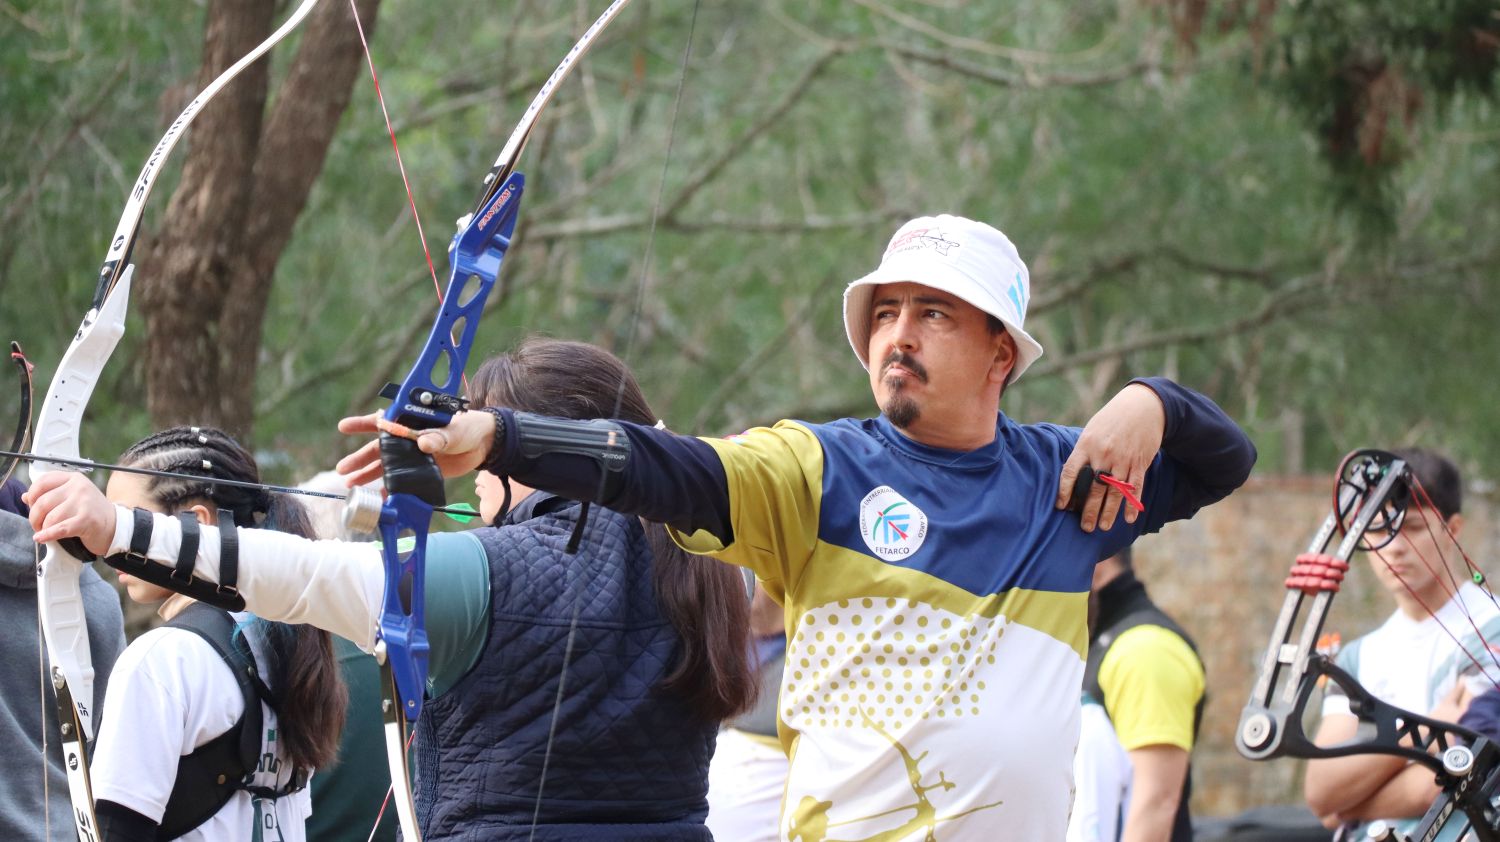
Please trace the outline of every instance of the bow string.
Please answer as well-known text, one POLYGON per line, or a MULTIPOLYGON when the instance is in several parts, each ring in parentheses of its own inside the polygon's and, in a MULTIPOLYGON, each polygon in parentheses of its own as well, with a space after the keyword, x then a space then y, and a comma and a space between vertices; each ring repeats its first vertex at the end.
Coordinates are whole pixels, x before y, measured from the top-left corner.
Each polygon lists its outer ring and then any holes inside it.
MULTIPOLYGON (((536 94, 483 181, 480 197, 472 211, 459 220, 460 229, 449 246, 449 277, 434 324, 411 369, 401 383, 388 385, 380 394, 393 402, 382 414, 387 424, 416 431, 445 425, 468 404, 460 386, 484 309, 514 235, 526 179, 514 168, 540 116, 559 86, 604 30, 629 4, 630 0, 614 0, 583 33, 536 94)), ((445 503, 444 480, 432 456, 421 452, 414 440, 382 431, 379 444, 386 494, 383 503, 368 493, 351 499, 351 529, 379 531, 386 579, 374 650, 382 669, 382 707, 387 753, 399 824, 406 839, 420 840, 408 759, 412 725, 421 714, 427 684, 429 647, 425 627, 425 572, 428 529, 434 508, 445 503)), ((369 49, 360 33, 378 96, 379 87, 369 49)), ((403 164, 402 175, 415 218, 416 210, 403 164)), ((395 134, 386 115, 387 127, 395 146, 395 134)))

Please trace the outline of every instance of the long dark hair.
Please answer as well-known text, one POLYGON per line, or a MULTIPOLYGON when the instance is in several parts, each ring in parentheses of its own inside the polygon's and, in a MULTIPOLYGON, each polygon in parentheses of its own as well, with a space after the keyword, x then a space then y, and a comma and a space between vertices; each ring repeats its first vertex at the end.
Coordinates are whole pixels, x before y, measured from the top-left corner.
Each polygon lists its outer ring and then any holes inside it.
MULTIPOLYGON (((289 497, 260 490, 208 483, 209 478, 259 483, 258 467, 252 455, 223 431, 206 427, 174 427, 146 438, 129 448, 120 459, 122 465, 184 474, 205 479, 148 477, 147 491, 153 501, 168 513, 184 511, 196 504, 230 512, 237 527, 269 529, 313 538, 312 523, 305 509, 289 497)), ((309 625, 294 625, 257 619, 254 626, 266 645, 270 683, 278 695, 279 741, 289 760, 297 768, 309 770, 328 766, 335 759, 347 709, 347 690, 341 678, 329 633, 309 625)))
MULTIPOLYGON (((662 611, 682 639, 680 659, 659 687, 684 699, 694 711, 708 721, 719 721, 749 708, 758 688, 749 656, 749 606, 744 579, 737 567, 685 552, 673 542, 661 524, 642 521, 653 556, 653 582, 662 611)), ((529 337, 512 351, 486 360, 471 380, 471 391, 477 406, 502 406, 522 411, 574 419, 612 418, 651 426, 657 420, 628 366, 608 351, 587 343, 529 337)))

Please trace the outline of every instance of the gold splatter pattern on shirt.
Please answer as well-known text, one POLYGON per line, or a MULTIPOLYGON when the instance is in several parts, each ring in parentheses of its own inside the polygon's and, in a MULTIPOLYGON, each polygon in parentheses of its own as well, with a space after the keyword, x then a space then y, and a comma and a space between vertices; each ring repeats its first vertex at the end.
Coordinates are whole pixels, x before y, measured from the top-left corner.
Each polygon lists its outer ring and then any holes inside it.
POLYGON ((985 683, 974 676, 981 666, 993 664, 1008 622, 1004 618, 962 617, 914 600, 870 597, 841 600, 804 612, 788 642, 786 675, 781 696, 782 719, 793 728, 870 727, 859 713, 862 708, 881 728, 901 730, 919 721, 978 716, 983 708, 985 683))

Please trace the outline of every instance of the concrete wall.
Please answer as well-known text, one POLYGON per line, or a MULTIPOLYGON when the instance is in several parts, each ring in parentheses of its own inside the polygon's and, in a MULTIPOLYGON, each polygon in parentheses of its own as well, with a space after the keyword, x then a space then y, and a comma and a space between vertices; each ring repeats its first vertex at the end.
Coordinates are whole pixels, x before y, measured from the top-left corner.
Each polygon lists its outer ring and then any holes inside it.
MULTIPOLYGON (((1158 603, 1188 629, 1198 644, 1206 665, 1209 693, 1200 742, 1194 754, 1194 812, 1200 815, 1223 815, 1261 804, 1300 802, 1303 761, 1286 759, 1251 763, 1234 749, 1234 731, 1286 593, 1282 584, 1293 558, 1305 549, 1332 505, 1332 474, 1327 477, 1257 477, 1229 499, 1136 544, 1136 569, 1158 603)), ((1379 587, 1362 556, 1355 561, 1347 582, 1334 602, 1325 631, 1338 632, 1346 642, 1378 625, 1395 608, 1392 599, 1379 587)), ((1459 539, 1472 558, 1485 570, 1499 542, 1493 502, 1471 494, 1465 502, 1465 525, 1459 539)))

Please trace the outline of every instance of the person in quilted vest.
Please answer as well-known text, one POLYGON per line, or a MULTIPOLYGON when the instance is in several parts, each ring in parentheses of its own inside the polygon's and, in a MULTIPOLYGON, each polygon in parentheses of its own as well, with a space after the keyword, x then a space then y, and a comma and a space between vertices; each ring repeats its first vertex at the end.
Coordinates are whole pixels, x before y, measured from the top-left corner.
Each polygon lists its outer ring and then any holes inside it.
MULTIPOLYGON (((418 820, 425 840, 607 840, 611 842, 712 842, 707 826, 707 773, 719 721, 750 707, 757 685, 748 655, 749 594, 738 570, 679 550, 661 526, 595 506, 590 507, 481 474, 476 479, 485 527, 428 536, 425 601, 429 654, 428 701, 416 726, 414 751, 418 820)), ((380 552, 374 544, 310 540, 256 529, 239 532, 239 587, 249 609, 267 619, 314 624, 372 649, 384 584, 380 552)), ((532 339, 482 365, 470 382, 472 403, 580 419, 606 417, 649 425, 658 421, 626 365, 605 350, 582 343, 532 339)), ((61 478, 37 488, 33 521, 46 541, 49 511, 74 513, 61 528, 98 552, 115 552, 116 524, 130 534, 133 512, 110 505, 89 482, 61 478)), ((176 520, 157 517, 146 556, 171 565, 181 534, 176 520)), ((212 526, 203 526, 195 575, 217 582, 219 538, 212 526)))

